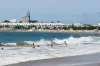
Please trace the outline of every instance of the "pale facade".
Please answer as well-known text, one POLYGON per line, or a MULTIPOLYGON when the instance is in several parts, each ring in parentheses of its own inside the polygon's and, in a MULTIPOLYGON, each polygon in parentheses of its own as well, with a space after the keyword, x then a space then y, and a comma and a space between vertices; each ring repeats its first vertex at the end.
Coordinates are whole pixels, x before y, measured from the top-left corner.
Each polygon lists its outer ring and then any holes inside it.
POLYGON ((54 26, 52 25, 57 26, 63 26, 65 24, 63 23, 0 23, 0 25, 4 25, 15 26, 19 25, 23 26, 27 25, 25 26, 33 26, 31 25, 38 26, 51 26, 49 25, 54 26))
POLYGON ((29 10, 26 14, 26 16, 22 17, 21 22, 22 23, 30 23, 30 14, 29 10))

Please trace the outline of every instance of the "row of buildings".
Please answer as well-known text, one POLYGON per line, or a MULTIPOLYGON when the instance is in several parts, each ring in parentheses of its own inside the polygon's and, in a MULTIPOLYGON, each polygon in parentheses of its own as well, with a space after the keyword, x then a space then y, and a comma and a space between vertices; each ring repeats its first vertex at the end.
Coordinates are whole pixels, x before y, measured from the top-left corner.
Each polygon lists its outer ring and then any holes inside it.
POLYGON ((25 26, 23 27, 33 26, 33 28, 36 27, 36 28, 41 27, 41 28, 50 27, 50 28, 57 27, 61 27, 65 25, 69 25, 68 24, 60 23, 56 22, 56 23, 47 22, 49 23, 45 22, 46 23, 41 22, 43 23, 39 22, 31 22, 33 21, 29 18, 31 18, 30 13, 29 11, 25 13, 27 14, 23 17, 22 17, 20 22, 16 22, 16 20, 14 19, 7 21, 6 19, 6 22, 2 21, 4 22, 0 22, 1 29, 0 27, 1 31, 2 29, 5 30, 11 29, 16 26, 25 26), (9 29, 8 27, 9 25, 9 29))
MULTIPOLYGON (((27 28, 27 26, 40 27, 47 27, 47 26, 51 28, 56 27, 62 27, 72 25, 72 24, 68 24, 57 22, 52 22, 54 23, 50 22, 42 23, 44 22, 40 23, 42 22, 31 22, 33 21, 29 18, 31 18, 29 10, 24 17, 22 17, 20 22, 16 22, 16 19, 14 19, 7 21, 6 19, 6 22, 2 21, 0 22, 0 26, 2 26, 2 28, 0 28, 0 29, 4 28, 7 29, 8 29, 8 27, 6 28, 4 27, 6 26, 10 26, 10 28, 14 27, 15 26, 26 26, 27 28)), ((74 22, 73 25, 78 26, 84 26, 84 24, 78 23, 76 22, 75 24, 74 22)), ((98 25, 92 25, 95 26, 100 26, 100 23, 96 24, 98 25)), ((86 24, 85 23, 85 25, 86 25, 86 24)))

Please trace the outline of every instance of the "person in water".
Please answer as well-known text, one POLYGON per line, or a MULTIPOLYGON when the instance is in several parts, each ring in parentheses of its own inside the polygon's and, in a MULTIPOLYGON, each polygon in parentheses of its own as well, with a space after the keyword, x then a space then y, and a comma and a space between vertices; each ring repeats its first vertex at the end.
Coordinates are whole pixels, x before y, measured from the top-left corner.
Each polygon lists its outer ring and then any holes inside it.
POLYGON ((68 45, 66 41, 65 40, 64 43, 67 47, 68 45))
POLYGON ((48 42, 47 45, 48 46, 49 46, 48 42))
POLYGON ((51 47, 53 47, 53 44, 51 44, 51 47))
POLYGON ((37 45, 37 47, 40 47, 40 45, 37 45))
POLYGON ((5 50, 3 48, 0 49, 5 50))
POLYGON ((35 48, 35 44, 33 42, 32 47, 35 48))

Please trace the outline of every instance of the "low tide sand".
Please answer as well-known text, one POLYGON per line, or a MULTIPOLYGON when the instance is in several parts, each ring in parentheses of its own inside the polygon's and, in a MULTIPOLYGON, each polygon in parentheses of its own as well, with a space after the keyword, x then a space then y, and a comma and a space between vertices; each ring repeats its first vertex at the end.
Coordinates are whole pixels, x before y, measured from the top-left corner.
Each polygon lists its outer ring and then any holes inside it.
POLYGON ((50 59, 36 60, 31 61, 16 63, 17 64, 5 65, 8 66, 100 66, 100 53, 96 53, 92 54, 82 55, 74 56, 66 57, 54 58, 50 59))

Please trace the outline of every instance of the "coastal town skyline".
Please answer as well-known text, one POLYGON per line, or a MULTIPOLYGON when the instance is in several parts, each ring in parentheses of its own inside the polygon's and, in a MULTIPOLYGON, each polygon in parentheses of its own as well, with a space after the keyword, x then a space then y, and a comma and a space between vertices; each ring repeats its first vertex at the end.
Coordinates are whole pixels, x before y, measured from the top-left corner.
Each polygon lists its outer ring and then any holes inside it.
POLYGON ((60 1, 56 0, 55 1, 51 0, 41 0, 43 1, 35 0, 25 0, 24 3, 22 3, 23 1, 24 0, 20 1, 19 0, 15 1, 11 0, 7 1, 3 0, 5 1, 0 1, 0 6, 1 4, 0 8, 1 8, 0 14, 2 17, 0 19, 1 20, 17 19, 17 21, 20 21, 24 14, 29 10, 31 14, 31 18, 32 20, 45 21, 55 21, 53 22, 58 21, 70 23, 71 21, 72 23, 76 21, 81 23, 85 23, 83 22, 88 23, 86 22, 91 23, 96 23, 100 22, 100 10, 99 3, 100 1, 98 0, 88 0, 88 1, 86 0, 82 1, 78 0, 72 1, 74 0, 58 0, 60 1), (7 4, 3 6, 2 6, 3 4, 7 4))

